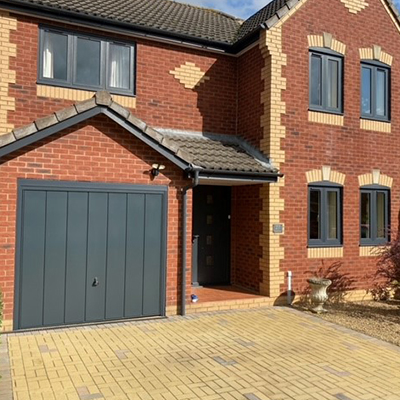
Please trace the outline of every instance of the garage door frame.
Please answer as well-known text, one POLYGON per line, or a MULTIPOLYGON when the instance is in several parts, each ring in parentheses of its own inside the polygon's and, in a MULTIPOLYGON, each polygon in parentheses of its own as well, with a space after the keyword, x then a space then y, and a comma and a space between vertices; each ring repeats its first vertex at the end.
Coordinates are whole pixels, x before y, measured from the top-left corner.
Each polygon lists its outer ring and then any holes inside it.
MULTIPOLYGON (((42 180, 18 179, 17 200, 16 242, 15 265, 14 300, 14 330, 20 329, 20 320, 21 278, 22 270, 21 266, 23 223, 22 213, 23 211, 23 193, 25 190, 50 191, 58 191, 79 192, 83 191, 96 192, 138 194, 157 194, 162 195, 162 211, 161 232, 162 236, 161 241, 162 245, 161 252, 161 288, 160 303, 161 317, 166 315, 167 256, 168 206, 168 187, 161 185, 134 185, 107 183, 79 182, 69 181, 54 181, 42 180)), ((50 327, 42 327, 45 329, 50 327)))

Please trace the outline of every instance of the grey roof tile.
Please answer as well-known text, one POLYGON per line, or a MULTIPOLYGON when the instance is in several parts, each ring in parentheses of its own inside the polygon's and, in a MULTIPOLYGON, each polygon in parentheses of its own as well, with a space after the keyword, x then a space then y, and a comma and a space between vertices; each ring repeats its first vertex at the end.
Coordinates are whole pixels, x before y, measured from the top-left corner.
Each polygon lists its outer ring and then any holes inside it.
POLYGON ((172 131, 164 132, 165 138, 162 143, 165 143, 178 150, 176 154, 188 160, 193 165, 201 168, 219 171, 229 171, 262 173, 277 172, 271 165, 270 160, 256 149, 251 147, 244 139, 231 135, 194 134, 176 133, 172 131))
POLYGON ((97 105, 110 106, 112 102, 112 98, 109 92, 103 90, 96 93, 95 97, 95 101, 97 105))
POLYGON ((147 127, 146 123, 138 118, 136 117, 131 113, 128 118, 127 120, 141 130, 145 131, 147 127))
POLYGON ((82 113, 83 112, 91 109, 97 106, 96 105, 95 97, 93 97, 91 98, 75 104, 75 107, 78 113, 82 113))
POLYGON ((68 107, 62 110, 57 111, 55 114, 57 118, 60 122, 70 118, 76 115, 77 115, 77 111, 75 107, 73 106, 69 107, 68 107))
POLYGON ((130 111, 124 107, 113 101, 111 102, 110 108, 125 119, 128 119, 130 114, 130 111))
MULTIPOLYGON (((273 0, 245 21, 240 27, 236 36, 236 41, 241 39, 250 34, 259 28, 261 24, 265 23, 272 18, 278 14, 282 8, 287 8, 289 5, 291 9, 293 5, 293 0, 273 0)), ((294 0, 295 4, 300 0, 294 0)))
POLYGON ((129 24, 133 26, 147 28, 224 43, 231 43, 240 27, 241 20, 216 10, 198 7, 169 0, 21 0, 18 2, 37 6, 55 11, 61 10, 118 22, 129 24))
POLYGON ((58 121, 55 115, 56 114, 51 114, 51 115, 35 120, 35 123, 38 130, 41 130, 49 127, 56 124, 58 121))
POLYGON ((13 131, 14 135, 17 140, 37 132, 37 129, 35 124, 33 122, 32 124, 19 128, 14 129, 13 131))
POLYGON ((16 139, 13 133, 11 132, 6 134, 0 135, 0 147, 2 147, 12 143, 16 141, 16 139))

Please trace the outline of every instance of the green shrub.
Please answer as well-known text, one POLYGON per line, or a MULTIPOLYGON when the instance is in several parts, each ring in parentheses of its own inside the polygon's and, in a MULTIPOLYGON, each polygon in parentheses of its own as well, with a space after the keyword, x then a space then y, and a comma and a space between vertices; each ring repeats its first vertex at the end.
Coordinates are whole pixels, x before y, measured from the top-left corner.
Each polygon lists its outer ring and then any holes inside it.
POLYGON ((397 234, 394 239, 386 245, 381 247, 381 250, 377 264, 377 269, 373 277, 373 287, 370 291, 375 300, 388 300, 394 293, 400 289, 400 238, 397 234))

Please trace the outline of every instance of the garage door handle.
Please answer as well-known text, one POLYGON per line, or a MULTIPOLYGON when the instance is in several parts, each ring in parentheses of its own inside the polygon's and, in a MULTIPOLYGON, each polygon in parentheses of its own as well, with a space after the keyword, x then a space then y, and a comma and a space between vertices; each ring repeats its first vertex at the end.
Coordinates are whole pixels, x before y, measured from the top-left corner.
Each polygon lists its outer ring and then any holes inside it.
POLYGON ((94 287, 99 286, 99 281, 97 277, 95 277, 93 282, 92 285, 94 287))

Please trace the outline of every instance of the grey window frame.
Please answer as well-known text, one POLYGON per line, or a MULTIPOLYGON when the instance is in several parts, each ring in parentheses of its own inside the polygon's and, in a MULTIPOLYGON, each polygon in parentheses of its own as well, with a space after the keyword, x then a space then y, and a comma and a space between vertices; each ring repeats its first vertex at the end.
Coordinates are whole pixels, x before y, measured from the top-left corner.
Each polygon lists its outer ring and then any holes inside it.
POLYGON ((344 79, 344 58, 341 54, 328 49, 310 48, 309 51, 309 110, 320 112, 343 115, 343 105, 344 101, 343 97, 344 79), (339 62, 338 73, 338 108, 327 107, 328 97, 327 91, 328 81, 327 79, 328 75, 328 60, 333 60, 339 62), (311 103, 312 94, 311 93, 312 83, 311 65, 313 55, 321 58, 321 105, 316 105, 311 103))
POLYGON ((113 94, 118 94, 131 96, 135 96, 136 90, 136 44, 132 42, 84 33, 49 27, 40 26, 39 31, 38 62, 37 83, 53 86, 93 91, 106 90, 113 94), (43 50, 44 36, 46 32, 51 32, 64 35, 68 37, 67 46, 67 55, 68 59, 67 64, 67 80, 62 80, 43 77, 43 50), (78 38, 81 38, 100 42, 100 85, 89 85, 76 83, 76 58, 77 42, 78 38), (110 87, 108 83, 109 62, 108 61, 109 48, 110 44, 115 44, 129 47, 130 51, 130 74, 129 89, 110 87))
POLYGON ((362 60, 360 72, 361 76, 360 83, 360 114, 362 119, 367 119, 388 122, 390 121, 391 107, 391 69, 389 65, 377 61, 367 60, 362 60), (387 115, 382 117, 376 114, 376 76, 379 69, 385 71, 386 80, 386 84, 385 91, 386 89, 385 106, 387 115), (371 71, 371 113, 364 113, 362 106, 362 78, 363 68, 369 68, 371 71))
POLYGON ((389 231, 390 219, 390 190, 387 186, 374 185, 369 186, 364 186, 360 188, 360 194, 359 231, 360 245, 363 246, 379 245, 387 243, 390 239, 389 231), (361 193, 368 193, 371 195, 370 208, 371 223, 370 224, 371 238, 361 238, 361 223, 362 219, 361 212, 361 193), (377 238, 376 204, 376 195, 378 192, 385 193, 385 238, 377 238))
POLYGON ((343 244, 343 234, 342 229, 343 223, 342 219, 343 187, 339 185, 334 185, 324 182, 317 182, 308 185, 308 201, 307 205, 308 209, 308 220, 307 224, 308 228, 308 247, 341 247, 343 244), (313 190, 321 192, 321 209, 320 213, 321 217, 320 225, 321 233, 321 239, 311 239, 310 236, 311 231, 310 227, 311 207, 310 208, 311 192, 313 190), (337 223, 338 239, 328 239, 328 209, 327 192, 330 191, 336 192, 338 201, 337 208, 337 223))

